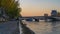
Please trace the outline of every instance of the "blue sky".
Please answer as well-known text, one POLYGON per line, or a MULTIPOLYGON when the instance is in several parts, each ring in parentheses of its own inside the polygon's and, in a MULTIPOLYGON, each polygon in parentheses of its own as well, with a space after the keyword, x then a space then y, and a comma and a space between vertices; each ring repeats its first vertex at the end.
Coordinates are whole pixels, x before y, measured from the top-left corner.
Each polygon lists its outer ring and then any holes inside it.
POLYGON ((22 10, 21 14, 24 16, 35 16, 44 15, 42 14, 47 13, 50 14, 51 10, 56 9, 54 10, 60 11, 60 0, 20 0, 20 5, 22 9, 22 10), (42 12, 43 12, 44 13, 42 13, 42 12))

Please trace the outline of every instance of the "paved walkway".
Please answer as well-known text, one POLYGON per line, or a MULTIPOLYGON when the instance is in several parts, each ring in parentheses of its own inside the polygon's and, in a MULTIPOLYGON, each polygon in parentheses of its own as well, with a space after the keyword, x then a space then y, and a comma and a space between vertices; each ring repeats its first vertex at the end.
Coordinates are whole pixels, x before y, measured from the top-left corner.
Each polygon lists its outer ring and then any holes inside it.
POLYGON ((18 30, 19 27, 17 27, 17 21, 7 21, 9 22, 5 22, 1 23, 0 21, 0 34, 19 34, 19 30, 18 32, 19 28, 18 30))
MULTIPOLYGON (((20 30, 20 34, 24 33, 22 32, 22 27, 21 24, 19 23, 19 30, 20 30)), ((20 22, 20 21, 19 21, 20 22)))

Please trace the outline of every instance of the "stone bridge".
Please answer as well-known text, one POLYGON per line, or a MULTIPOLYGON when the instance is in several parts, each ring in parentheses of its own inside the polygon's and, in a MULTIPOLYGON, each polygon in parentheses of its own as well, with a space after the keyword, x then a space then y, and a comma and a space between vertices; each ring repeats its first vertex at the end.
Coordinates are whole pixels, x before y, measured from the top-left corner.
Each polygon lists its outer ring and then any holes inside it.
POLYGON ((60 19, 60 17, 56 17, 48 16, 47 17, 43 16, 36 16, 32 17, 23 17, 19 19, 23 20, 32 21, 34 20, 39 22, 39 20, 48 20, 49 19, 53 21, 59 21, 60 19))

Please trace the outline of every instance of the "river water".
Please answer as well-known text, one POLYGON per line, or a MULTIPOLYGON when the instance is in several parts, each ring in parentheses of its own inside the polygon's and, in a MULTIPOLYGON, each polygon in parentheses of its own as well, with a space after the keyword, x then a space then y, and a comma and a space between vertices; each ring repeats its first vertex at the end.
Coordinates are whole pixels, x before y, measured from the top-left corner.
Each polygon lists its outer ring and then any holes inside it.
POLYGON ((60 22, 59 21, 53 22, 47 22, 43 21, 37 22, 33 22, 23 21, 24 24, 26 24, 26 26, 32 30, 35 34, 60 34, 60 22))

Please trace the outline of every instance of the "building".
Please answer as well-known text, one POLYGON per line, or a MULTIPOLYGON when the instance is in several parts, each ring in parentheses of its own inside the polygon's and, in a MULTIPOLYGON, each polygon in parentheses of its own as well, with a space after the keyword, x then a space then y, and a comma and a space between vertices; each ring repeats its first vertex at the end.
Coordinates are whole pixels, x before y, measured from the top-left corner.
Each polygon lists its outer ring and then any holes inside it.
POLYGON ((57 10, 52 10, 51 15, 51 16, 55 16, 53 17, 57 16, 57 10))
POLYGON ((47 15, 49 14, 44 14, 45 17, 49 16, 47 15))
POLYGON ((58 11, 57 16, 60 17, 60 12, 59 13, 58 11))

